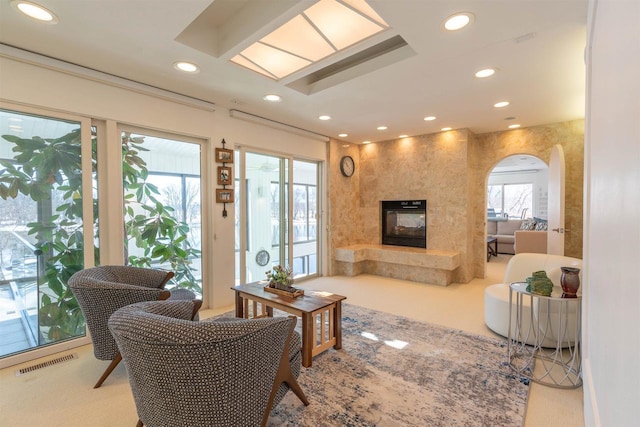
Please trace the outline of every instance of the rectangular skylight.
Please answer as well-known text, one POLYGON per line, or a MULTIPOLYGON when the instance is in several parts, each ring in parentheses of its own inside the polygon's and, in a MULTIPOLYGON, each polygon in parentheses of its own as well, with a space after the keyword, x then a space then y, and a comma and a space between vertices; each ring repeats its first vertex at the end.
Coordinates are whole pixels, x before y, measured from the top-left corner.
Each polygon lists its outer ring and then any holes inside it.
POLYGON ((321 0, 250 46, 230 60, 235 63, 277 80, 283 78, 327 57, 351 46, 387 29, 388 25, 369 6, 364 0, 321 0))

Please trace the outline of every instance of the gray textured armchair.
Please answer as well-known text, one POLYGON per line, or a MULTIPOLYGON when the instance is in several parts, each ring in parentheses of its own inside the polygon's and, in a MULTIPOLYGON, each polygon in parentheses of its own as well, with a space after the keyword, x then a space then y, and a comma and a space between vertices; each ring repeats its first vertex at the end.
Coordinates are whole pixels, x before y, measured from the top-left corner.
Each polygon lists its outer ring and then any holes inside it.
POLYGON ((107 322, 112 313, 122 307, 139 302, 172 299, 194 299, 195 295, 190 291, 182 289, 172 292, 164 290, 164 286, 174 276, 173 272, 127 266, 100 266, 82 270, 76 273, 69 279, 68 283, 84 315, 93 343, 95 357, 100 360, 108 360, 112 361, 93 388, 99 388, 122 359, 116 343, 107 327, 107 322))
POLYGON ((187 301, 168 301, 140 303, 123 308, 114 313, 109 320, 109 327, 119 346, 128 374, 139 418, 138 426, 160 427, 187 426, 233 427, 266 425, 271 410, 291 388, 304 404, 308 402, 296 379, 301 368, 301 342, 299 334, 294 331, 296 320, 294 316, 256 319, 209 319, 199 322, 189 321, 193 308, 192 303, 187 301))

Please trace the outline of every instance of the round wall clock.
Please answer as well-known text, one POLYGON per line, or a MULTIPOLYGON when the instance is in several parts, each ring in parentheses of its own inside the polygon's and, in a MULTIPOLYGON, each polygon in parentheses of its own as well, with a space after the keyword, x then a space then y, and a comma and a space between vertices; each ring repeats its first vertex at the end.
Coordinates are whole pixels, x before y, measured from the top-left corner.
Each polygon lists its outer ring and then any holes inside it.
POLYGON ((355 164, 353 158, 350 156, 344 156, 341 158, 340 165, 340 169, 342 174, 346 177, 350 177, 354 174, 355 170, 355 164))
POLYGON ((267 251, 263 249, 258 252, 255 259, 257 264, 260 266, 266 266, 268 263, 270 259, 270 255, 267 251))

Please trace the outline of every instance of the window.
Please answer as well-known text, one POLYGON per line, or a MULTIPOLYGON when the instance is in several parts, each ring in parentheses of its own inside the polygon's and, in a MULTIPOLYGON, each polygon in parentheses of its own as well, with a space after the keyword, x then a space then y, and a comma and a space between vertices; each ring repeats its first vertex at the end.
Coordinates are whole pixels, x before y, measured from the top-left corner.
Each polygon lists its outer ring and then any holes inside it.
POLYGON ((293 216, 292 220, 293 234, 293 273, 296 278, 317 274, 317 264, 318 242, 317 234, 318 202, 317 198, 318 178, 318 163, 299 160, 293 160, 293 216))
POLYGON ((316 185, 300 184, 294 183, 294 213, 293 217, 294 229, 294 243, 312 241, 316 240, 316 185))
POLYGON ((202 232, 200 163, 201 159, 199 144, 134 132, 124 131, 122 137, 124 162, 123 173, 125 209, 124 216, 126 231, 126 250, 128 263, 133 266, 162 268, 175 272, 175 276, 167 285, 167 290, 176 287, 189 289, 202 296, 201 236, 202 232))
POLYGON ((78 270, 103 262, 119 263, 123 262, 142 267, 159 267, 172 270, 177 274, 167 288, 176 287, 189 288, 202 296, 201 144, 198 140, 188 142, 130 130, 113 132, 105 121, 96 120, 92 128, 90 118, 57 114, 53 117, 25 107, 26 112, 0 108, 0 303, 3 309, 0 315, 0 366, 17 363, 59 351, 61 341, 65 349, 86 343, 84 317, 67 285, 68 278, 78 270), (110 178, 98 183, 98 170, 102 181, 111 172, 97 166, 122 161, 122 180, 110 178), (118 206, 123 202, 124 211, 107 209, 107 215, 98 218, 108 204, 115 201, 118 206), (98 193, 103 202, 98 206, 98 193))
POLYGON ((85 336, 85 322, 67 285, 67 279, 78 270, 84 268, 86 258, 91 259, 94 253, 90 236, 86 247, 84 218, 89 218, 87 229, 92 234, 92 212, 84 212, 83 196, 91 197, 91 192, 83 195, 83 184, 90 188, 92 172, 91 133, 89 122, 81 119, 63 119, 0 109, 0 249, 0 297, 3 309, 0 315, 0 357, 6 356, 85 336))
POLYGON ((533 208, 533 183, 523 183, 519 184, 505 184, 489 185, 487 195, 487 208, 489 211, 493 210, 497 216, 504 216, 510 218, 518 219, 532 216, 533 208))

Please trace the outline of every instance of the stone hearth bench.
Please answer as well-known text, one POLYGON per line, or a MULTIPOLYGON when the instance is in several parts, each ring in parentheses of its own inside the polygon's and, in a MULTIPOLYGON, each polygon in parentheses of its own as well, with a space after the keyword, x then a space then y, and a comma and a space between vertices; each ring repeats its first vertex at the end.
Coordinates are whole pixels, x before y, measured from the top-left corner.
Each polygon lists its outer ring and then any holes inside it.
POLYGON ((419 282, 446 286, 453 282, 453 274, 460 264, 460 256, 459 252, 395 246, 367 244, 358 244, 345 247, 335 248, 334 257, 337 267, 336 273, 348 276, 355 276, 365 273, 419 282))

